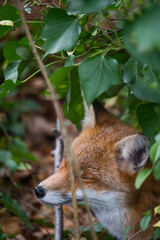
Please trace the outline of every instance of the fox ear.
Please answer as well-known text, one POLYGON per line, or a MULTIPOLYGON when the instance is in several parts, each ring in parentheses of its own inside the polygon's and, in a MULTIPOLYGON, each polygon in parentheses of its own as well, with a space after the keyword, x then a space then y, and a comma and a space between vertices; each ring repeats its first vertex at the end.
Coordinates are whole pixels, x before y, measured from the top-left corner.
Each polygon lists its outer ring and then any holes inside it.
POLYGON ((94 109, 92 104, 89 108, 86 103, 87 102, 84 102, 84 106, 85 114, 84 119, 82 121, 82 128, 85 129, 89 127, 90 127, 94 128, 96 124, 95 114, 94 109))
POLYGON ((131 173, 137 172, 144 166, 147 161, 149 156, 149 152, 147 148, 146 144, 148 140, 147 139, 144 135, 140 134, 133 134, 135 135, 128 136, 124 138, 117 143, 116 142, 117 152, 117 156, 116 160, 119 170, 124 172, 125 171, 131 173))
POLYGON ((85 101, 84 102, 85 116, 83 120, 82 121, 82 125, 83 129, 90 127, 93 127, 94 128, 99 121, 99 117, 101 113, 107 112, 107 111, 103 106, 103 105, 96 100, 95 100, 89 108, 88 107, 85 101))

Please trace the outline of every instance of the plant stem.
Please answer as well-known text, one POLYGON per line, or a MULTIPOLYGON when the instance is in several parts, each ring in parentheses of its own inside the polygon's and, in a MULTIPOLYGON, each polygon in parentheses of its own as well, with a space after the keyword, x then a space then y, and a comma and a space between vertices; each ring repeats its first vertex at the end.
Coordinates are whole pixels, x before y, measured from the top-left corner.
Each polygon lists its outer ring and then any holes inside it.
POLYGON ((43 21, 27 21, 27 23, 46 23, 43 21))
MULTIPOLYGON (((25 83, 26 82, 38 73, 41 72, 41 69, 38 69, 37 71, 32 74, 27 78, 22 81, 21 82, 21 83, 25 83)), ((55 64, 63 62, 61 61, 54 61, 56 62, 52 62, 44 66, 46 68, 55 64)))
POLYGON ((25 16, 23 10, 23 9, 21 6, 20 0, 15 0, 17 7, 19 10, 22 21, 23 26, 32 49, 34 55, 40 68, 46 83, 46 84, 48 87, 50 93, 53 106, 56 112, 57 117, 58 117, 63 138, 64 143, 64 147, 67 159, 68 164, 68 168, 70 177, 71 188, 72 192, 72 199, 74 212, 73 210, 74 217, 75 233, 75 239, 78 240, 80 239, 78 224, 78 213, 76 196, 75 191, 75 185, 73 172, 71 160, 71 156, 69 146, 69 142, 67 136, 67 130, 63 122, 63 116, 61 110, 61 106, 58 100, 54 89, 50 81, 46 71, 43 63, 33 42, 31 34, 28 26, 26 22, 25 16))
MULTIPOLYGON (((141 231, 143 230, 139 230, 139 231, 129 238, 128 240, 132 240, 133 239, 138 235, 143 232, 141 231)), ((150 224, 147 229, 152 228, 150 227, 154 227, 152 226, 156 223, 152 224, 150 224)))

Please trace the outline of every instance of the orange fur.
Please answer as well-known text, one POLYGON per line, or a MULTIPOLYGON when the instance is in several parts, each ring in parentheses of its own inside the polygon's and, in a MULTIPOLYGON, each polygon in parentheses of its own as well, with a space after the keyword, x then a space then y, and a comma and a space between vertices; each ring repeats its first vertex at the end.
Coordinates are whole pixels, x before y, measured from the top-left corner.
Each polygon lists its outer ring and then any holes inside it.
MULTIPOLYGON (((137 173, 135 172, 127 172, 129 162, 126 162, 121 168, 121 158, 120 161, 120 167, 117 163, 117 159, 119 156, 119 152, 116 145, 120 140, 126 137, 137 133, 137 131, 130 127, 122 123, 114 117, 109 115, 108 113, 100 113, 98 119, 97 123, 94 128, 93 126, 84 129, 76 139, 72 142, 71 150, 74 151, 75 156, 80 168, 85 189, 93 189, 99 193, 103 192, 105 190, 112 192, 120 192, 125 193, 124 206, 127 210, 124 218, 118 220, 124 222, 125 227, 131 226, 131 230, 129 231, 128 238, 140 230, 140 222, 144 212, 155 207, 160 204, 160 188, 159 181, 155 181, 152 175, 148 178, 139 190, 135 189, 134 183, 137 173)), ((69 181, 69 176, 66 159, 63 160, 57 173, 44 180, 41 184, 46 191, 54 190, 59 191, 64 195, 71 191, 69 181)), ((134 240, 147 240, 151 239, 153 228, 152 228, 147 231, 138 235, 134 240)), ((150 160, 147 160, 146 168, 151 166, 150 160)), ((76 189, 80 188, 76 177, 76 189)), ((154 218, 151 222, 157 222, 154 218)))

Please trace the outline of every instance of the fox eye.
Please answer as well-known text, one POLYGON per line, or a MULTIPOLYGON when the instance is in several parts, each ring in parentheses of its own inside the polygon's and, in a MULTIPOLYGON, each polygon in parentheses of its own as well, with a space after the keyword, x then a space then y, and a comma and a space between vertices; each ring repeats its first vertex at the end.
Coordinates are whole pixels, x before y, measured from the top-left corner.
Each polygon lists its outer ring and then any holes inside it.
MULTIPOLYGON (((91 180, 95 178, 94 177, 81 175, 81 179, 87 180, 91 180)), ((74 177, 78 179, 80 177, 78 175, 74 175, 76 176, 74 177)))
POLYGON ((97 179, 93 176, 88 176, 90 177, 86 176, 81 176, 82 180, 91 181, 92 179, 92 181, 97 179))
POLYGON ((82 175, 82 179, 91 180, 92 178, 87 177, 83 176, 82 175))

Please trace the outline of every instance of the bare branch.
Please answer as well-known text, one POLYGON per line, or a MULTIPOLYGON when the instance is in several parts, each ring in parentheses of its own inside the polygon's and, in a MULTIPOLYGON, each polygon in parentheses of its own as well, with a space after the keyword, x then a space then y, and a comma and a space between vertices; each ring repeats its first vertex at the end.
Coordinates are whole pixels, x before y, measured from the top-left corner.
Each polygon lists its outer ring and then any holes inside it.
MULTIPOLYGON (((58 169, 63 157, 63 152, 64 146, 61 133, 60 132, 60 128, 58 118, 57 120, 57 130, 55 130, 54 129, 53 134, 55 138, 55 149, 51 151, 51 155, 54 156, 54 171, 55 173, 58 169)), ((62 240, 63 238, 63 209, 61 205, 57 206, 55 206, 55 240, 62 240)))
POLYGON ((33 42, 31 34, 28 26, 26 22, 25 16, 19 0, 17 0, 15 1, 18 9, 19 9, 22 22, 23 26, 32 49, 34 55, 40 68, 46 83, 49 90, 54 109, 55 109, 58 119, 59 117, 60 126, 63 138, 64 144, 64 148, 67 159, 68 167, 69 171, 70 179, 72 194, 73 209, 75 230, 75 236, 76 240, 79 240, 80 238, 79 234, 78 221, 78 213, 76 196, 75 191, 75 184, 74 179, 72 166, 70 154, 68 138, 67 137, 67 130, 63 123, 63 116, 61 111, 61 107, 57 99, 55 91, 51 84, 46 71, 43 63, 33 42))
MULTIPOLYGON (((133 239, 138 235, 142 233, 142 230, 140 230, 137 232, 132 236, 127 240, 132 240, 133 239)), ((152 227, 154 227, 152 226, 156 223, 152 224, 150 224, 147 229, 150 229, 152 227)))

